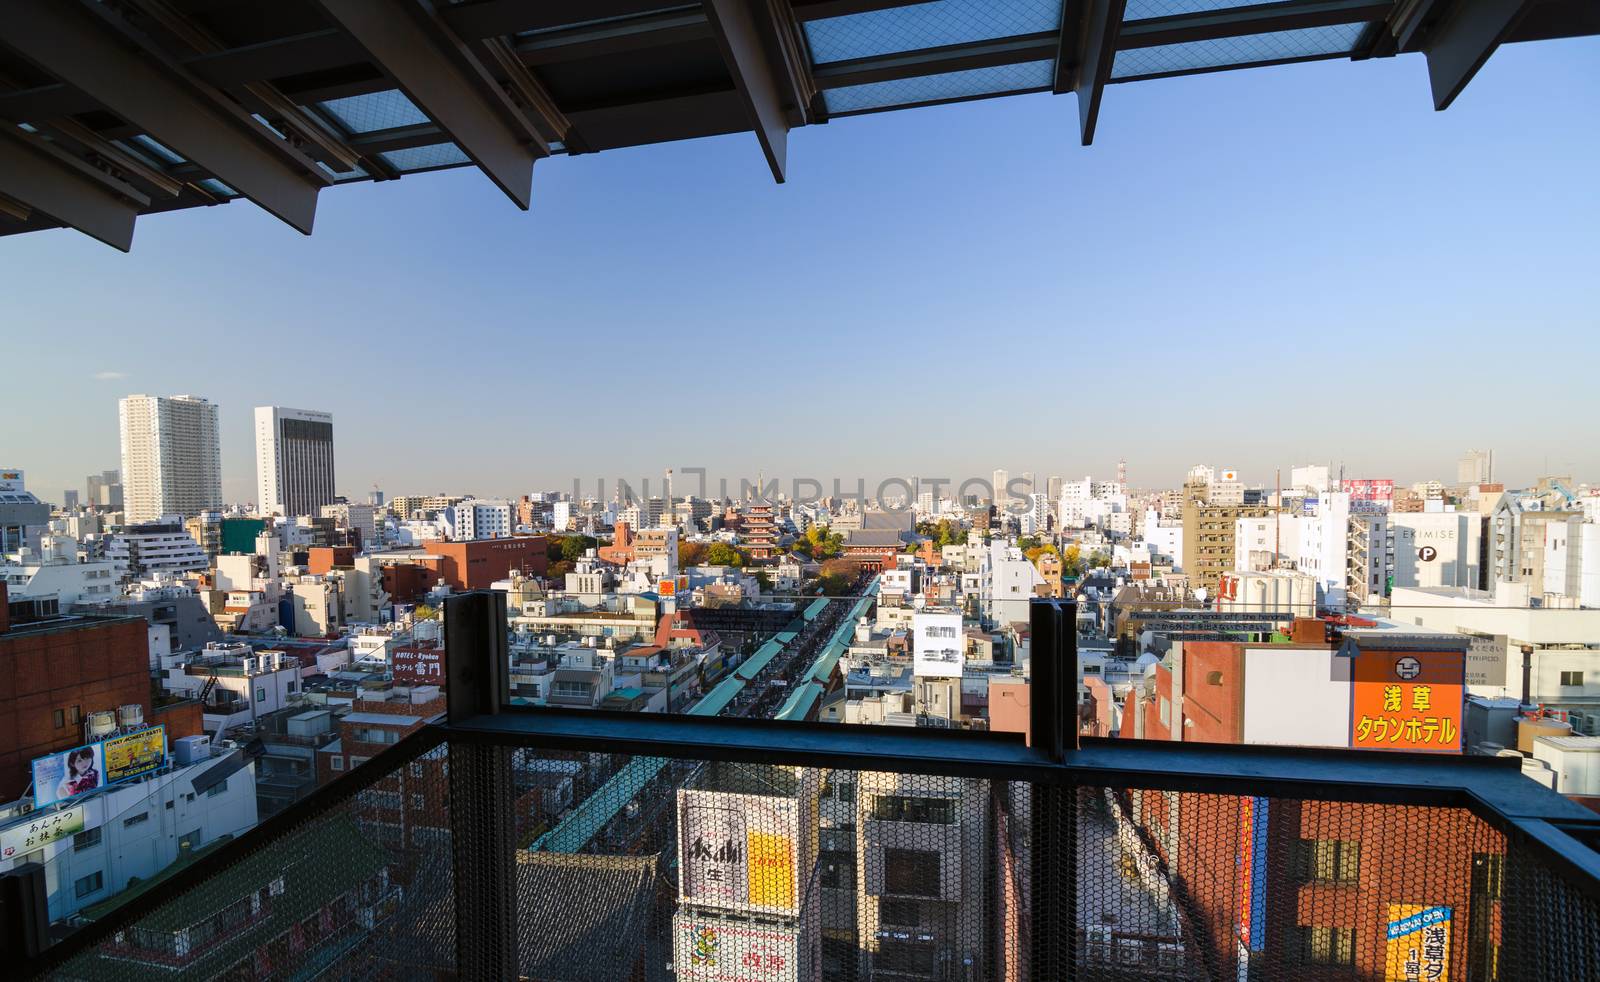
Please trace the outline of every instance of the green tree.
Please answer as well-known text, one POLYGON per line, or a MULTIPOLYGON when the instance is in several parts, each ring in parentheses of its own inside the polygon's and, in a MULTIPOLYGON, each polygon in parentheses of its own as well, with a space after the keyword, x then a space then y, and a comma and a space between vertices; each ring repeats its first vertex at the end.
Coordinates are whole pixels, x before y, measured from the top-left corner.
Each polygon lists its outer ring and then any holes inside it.
POLYGON ((1022 536, 1018 541, 1018 547, 1026 554, 1029 550, 1038 548, 1042 545, 1040 539, 1036 536, 1022 536))
POLYGON ((842 551, 843 537, 834 533, 825 525, 812 525, 801 540, 806 543, 805 554, 816 560, 826 560, 840 555, 842 551))
POLYGON ((547 581, 554 583, 562 580, 574 569, 576 563, 563 559, 550 564, 545 574, 547 581))
POLYGON ((1111 557, 1107 554, 1103 552, 1096 552, 1091 556, 1090 564, 1092 568, 1107 568, 1111 566, 1111 557))
POLYGON ((772 593, 773 587, 773 582, 770 573, 765 570, 755 570, 754 577, 764 592, 772 593))
POLYGON ((1063 558, 1063 573, 1064 577, 1075 579, 1081 577, 1084 571, 1084 564, 1081 549, 1078 545, 1072 545, 1067 548, 1063 558))
POLYGON ((746 556, 738 549, 726 543, 720 542, 714 542, 706 550, 705 561, 707 565, 722 566, 743 567, 746 563, 746 556))
POLYGON ((588 549, 597 548, 598 542, 595 538, 583 535, 566 536, 562 541, 560 558, 569 561, 574 561, 582 557, 588 549))

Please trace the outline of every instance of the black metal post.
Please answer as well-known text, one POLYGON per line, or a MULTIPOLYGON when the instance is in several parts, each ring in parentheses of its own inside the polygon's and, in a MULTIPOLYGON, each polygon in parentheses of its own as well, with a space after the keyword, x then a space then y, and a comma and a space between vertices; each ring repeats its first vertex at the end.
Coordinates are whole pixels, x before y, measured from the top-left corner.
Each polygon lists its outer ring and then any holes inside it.
MULTIPOLYGON (((449 746, 449 792, 452 834, 457 970, 460 978, 518 978, 515 800, 512 775, 513 747, 453 742, 449 746)), ((448 717, 452 724, 462 724, 474 717, 498 714, 510 695, 505 595, 497 591, 475 591, 452 597, 444 604, 448 717)))
POLYGON ((23 863, 0 877, 0 956, 13 965, 35 957, 49 945, 49 917, 44 865, 37 863, 23 863))
MULTIPOLYGON (((1029 977, 1036 982, 1059 982, 1076 979, 1077 785, 1070 783, 1034 783, 1031 788, 1029 977)), ((1030 744, 1057 763, 1065 761, 1069 749, 1077 749, 1076 710, 1077 665, 1075 604, 1054 599, 1034 599, 1030 605, 1030 744)))

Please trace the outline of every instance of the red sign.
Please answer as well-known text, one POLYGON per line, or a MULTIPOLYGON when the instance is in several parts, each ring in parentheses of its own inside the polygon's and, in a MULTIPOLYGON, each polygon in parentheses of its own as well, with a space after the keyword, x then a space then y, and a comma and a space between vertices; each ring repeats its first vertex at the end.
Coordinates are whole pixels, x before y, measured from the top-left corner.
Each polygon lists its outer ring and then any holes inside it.
POLYGON ((431 645, 427 646, 401 646, 394 649, 392 664, 394 681, 415 684, 444 684, 444 649, 431 645))

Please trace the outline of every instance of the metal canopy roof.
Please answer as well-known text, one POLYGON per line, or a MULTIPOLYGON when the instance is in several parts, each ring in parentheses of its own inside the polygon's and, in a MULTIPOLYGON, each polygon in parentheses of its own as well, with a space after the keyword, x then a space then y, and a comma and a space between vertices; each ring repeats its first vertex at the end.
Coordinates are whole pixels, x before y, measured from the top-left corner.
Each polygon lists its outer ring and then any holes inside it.
POLYGON ((1030 92, 1076 93, 1082 143, 1090 144, 1106 85, 1220 70, 1333 58, 1357 60, 1419 51, 1427 57, 1436 109, 1446 108, 1500 43, 1600 33, 1600 4, 1590 0, 1291 0, 1255 4, 1226 0, 723 0, 679 4, 651 0, 0 0, 0 234, 69 226, 126 251, 137 215, 248 198, 302 232, 311 232, 318 191, 337 183, 475 165, 521 208, 529 207, 533 162, 552 153, 574 154, 742 131, 753 131, 776 180, 785 180, 787 131, 842 116, 1030 92))

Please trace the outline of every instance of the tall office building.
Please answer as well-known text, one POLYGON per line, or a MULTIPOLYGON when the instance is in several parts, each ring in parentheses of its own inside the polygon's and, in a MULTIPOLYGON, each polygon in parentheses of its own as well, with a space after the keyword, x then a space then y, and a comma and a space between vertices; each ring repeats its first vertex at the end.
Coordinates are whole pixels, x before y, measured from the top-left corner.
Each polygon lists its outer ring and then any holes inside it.
POLYGON ((1493 482, 1493 451, 1468 450, 1465 455, 1458 460, 1458 470, 1457 483, 1465 485, 1493 482))
POLYGON ((114 511, 122 510, 124 503, 123 487, 119 471, 115 470, 107 470, 98 475, 89 475, 86 479, 86 491, 85 502, 89 507, 114 511))
POLYGON ((256 449, 258 480, 257 506, 260 514, 292 517, 304 515, 317 516, 324 505, 334 503, 335 484, 332 417, 330 413, 271 406, 255 408, 256 449))
POLYGON ((1009 480, 1009 472, 1005 469, 995 469, 992 476, 992 498, 994 505, 1003 506, 1009 501, 1009 494, 1007 487, 1009 480))
POLYGON ((170 397, 131 395, 119 401, 123 494, 125 521, 131 524, 155 521, 169 514, 187 518, 222 507, 217 406, 206 399, 185 395, 170 397))

